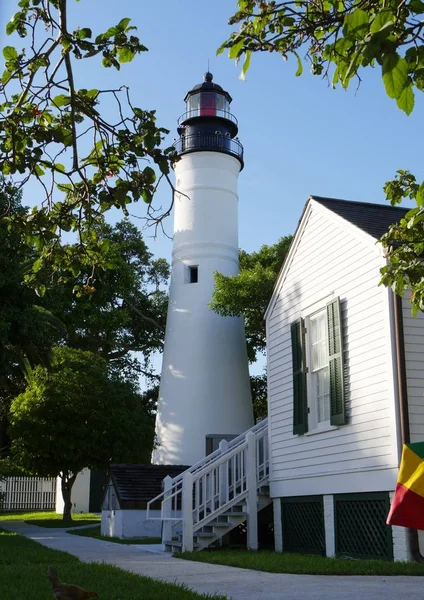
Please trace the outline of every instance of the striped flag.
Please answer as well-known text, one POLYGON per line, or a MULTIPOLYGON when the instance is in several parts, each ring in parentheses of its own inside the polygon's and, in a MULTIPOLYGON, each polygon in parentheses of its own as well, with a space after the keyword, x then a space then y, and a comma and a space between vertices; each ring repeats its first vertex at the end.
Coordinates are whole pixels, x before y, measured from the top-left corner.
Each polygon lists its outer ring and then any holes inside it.
POLYGON ((403 447, 402 458, 398 478, 395 494, 392 501, 386 523, 389 525, 396 525, 416 529, 424 530, 424 442, 406 444, 403 447))

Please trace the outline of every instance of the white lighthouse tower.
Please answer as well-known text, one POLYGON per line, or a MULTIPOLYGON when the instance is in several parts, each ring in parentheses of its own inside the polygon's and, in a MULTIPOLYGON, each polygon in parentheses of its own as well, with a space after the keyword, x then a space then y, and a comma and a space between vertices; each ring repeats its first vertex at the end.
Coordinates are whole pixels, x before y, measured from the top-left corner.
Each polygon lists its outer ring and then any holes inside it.
POLYGON ((221 439, 229 439, 254 425, 248 369, 248 363, 243 320, 239 318, 219 316, 209 308, 214 286, 214 271, 231 277, 239 273, 238 248, 238 176, 243 166, 243 148, 236 136, 238 131, 237 120, 230 112, 231 96, 213 81, 213 75, 207 72, 203 83, 195 86, 185 97, 186 111, 178 123, 179 140, 175 144, 179 157, 175 165, 177 195, 175 201, 172 270, 156 429, 158 444, 151 461, 157 464, 193 464, 205 456, 207 440, 210 450, 221 439))

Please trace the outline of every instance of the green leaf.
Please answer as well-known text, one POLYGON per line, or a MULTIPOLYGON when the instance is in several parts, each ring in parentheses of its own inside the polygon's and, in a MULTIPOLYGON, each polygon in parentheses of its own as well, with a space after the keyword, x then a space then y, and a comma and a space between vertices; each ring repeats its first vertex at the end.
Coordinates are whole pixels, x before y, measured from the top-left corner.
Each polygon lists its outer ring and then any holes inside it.
POLYGON ((37 289, 36 287, 35 291, 37 295, 37 296, 42 297, 45 295, 46 290, 46 286, 43 284, 38 284, 37 289))
POLYGON ((57 184, 57 189, 63 192, 68 193, 72 191, 73 190, 73 186, 70 184, 57 184))
POLYGON ((147 189, 143 189, 141 193, 143 199, 145 203, 150 204, 152 200, 152 193, 147 189))
POLYGON ((408 63, 395 52, 392 52, 384 56, 382 68, 383 80, 387 94, 390 98, 399 99, 407 83, 408 77, 408 63))
POLYGON ((424 12, 424 3, 420 0, 411 0, 408 4, 408 8, 412 11, 418 14, 423 14, 424 12))
POLYGON ((18 54, 15 48, 11 46, 6 46, 3 50, 3 54, 4 58, 8 61, 16 59, 18 56, 18 54))
POLYGON ((120 31, 125 31, 129 24, 131 20, 131 18, 124 18, 118 23, 117 28, 120 31))
POLYGON ((247 50, 245 55, 245 59, 243 65, 241 75, 240 73, 239 79, 243 80, 243 82, 246 78, 246 74, 250 66, 251 54, 251 50, 247 50))
POLYGON ((77 33, 77 35, 78 39, 91 38, 92 36, 92 30, 89 28, 81 28, 77 33))
POLYGON ((355 11, 347 15, 344 20, 343 31, 346 38, 351 39, 360 39, 364 37, 367 31, 369 26, 368 13, 360 9, 356 9, 355 11))
POLYGON ((109 250, 110 244, 110 240, 107 239, 103 239, 99 244, 99 248, 101 252, 105 253, 109 250))
POLYGON ((234 44, 229 50, 229 54, 228 55, 230 59, 237 59, 242 50, 244 46, 244 39, 241 39, 238 43, 234 44))
POLYGON ((16 29, 16 22, 13 20, 12 20, 8 22, 6 26, 6 33, 7 35, 11 35, 16 29))
POLYGON ((1 82, 5 85, 11 78, 13 73, 6 69, 3 73, 1 78, 1 82))
POLYGON ((412 87, 412 82, 408 86, 403 89, 401 94, 397 101, 397 106, 402 110, 408 115, 410 115, 414 107, 414 93, 412 87))
POLYGON ((155 172, 151 167, 147 166, 143 171, 143 174, 145 179, 148 184, 151 184, 155 182, 156 178, 156 176, 155 172))
POLYGON ((120 33, 119 29, 116 27, 111 27, 103 34, 102 35, 106 38, 110 38, 120 33))
POLYGON ((374 20, 371 25, 370 29, 370 33, 374 34, 379 32, 389 24, 394 23, 395 18, 389 9, 383 9, 379 14, 378 12, 374 20))
POLYGON ((71 101, 70 97, 64 94, 60 94, 54 98, 52 102, 58 107, 69 105, 71 101))
POLYGON ((296 77, 301 75, 303 72, 303 67, 301 59, 297 52, 294 51, 293 53, 294 53, 297 59, 298 65, 297 71, 296 71, 295 75, 296 77))
POLYGON ((118 48, 118 59, 120 63, 124 63, 131 62, 135 56, 135 52, 133 52, 130 48, 126 47, 120 47, 122 48, 118 48))
POLYGON ((416 196, 416 202, 419 207, 424 207, 424 181, 419 187, 416 196))
POLYGON ((89 90, 88 90, 86 95, 87 95, 88 98, 95 98, 99 94, 99 90, 97 89, 91 89, 89 90))
POLYGON ((216 56, 218 56, 223 53, 226 47, 226 44, 225 43, 223 44, 218 48, 216 52, 216 56))

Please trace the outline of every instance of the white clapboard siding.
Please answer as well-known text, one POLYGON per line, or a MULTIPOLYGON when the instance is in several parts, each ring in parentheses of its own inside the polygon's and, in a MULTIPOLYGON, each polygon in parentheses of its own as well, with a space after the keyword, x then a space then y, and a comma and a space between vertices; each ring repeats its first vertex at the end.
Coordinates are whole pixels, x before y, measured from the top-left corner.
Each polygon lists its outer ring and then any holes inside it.
POLYGON ((22 511, 55 510, 56 506, 56 478, 18 477, 8 477, 0 482, 0 511, 22 511))
MULTIPOLYGON (((355 477, 349 479, 351 487, 348 491, 363 491, 366 484, 361 482, 361 470, 376 470, 375 489, 382 489, 378 481, 380 472, 385 469, 396 471, 396 443, 394 431, 393 382, 390 372, 387 302, 387 290, 378 286, 382 261, 381 253, 372 240, 355 233, 349 224, 345 226, 328 211, 312 203, 312 208, 286 275, 272 309, 267 316, 267 329, 270 433, 272 486, 273 495, 296 495, 296 479, 304 479, 299 488, 305 493, 304 477, 308 477, 307 494, 319 493, 318 477, 357 472, 355 477), (328 431, 297 436, 293 436, 293 395, 290 323, 306 314, 309 306, 339 296, 341 301, 344 338, 344 357, 347 375, 346 392, 348 424, 328 431), (284 484, 290 478, 290 487, 284 484)), ((421 417, 424 431, 424 413, 421 417)), ((326 493, 333 493, 329 486, 326 493)))
POLYGON ((403 311, 402 310, 404 329, 405 357, 406 365, 407 390, 409 411, 410 428, 411 442, 417 442, 424 441, 424 314, 420 311, 415 318, 411 313, 411 305, 407 296, 405 296, 402 303, 403 311))

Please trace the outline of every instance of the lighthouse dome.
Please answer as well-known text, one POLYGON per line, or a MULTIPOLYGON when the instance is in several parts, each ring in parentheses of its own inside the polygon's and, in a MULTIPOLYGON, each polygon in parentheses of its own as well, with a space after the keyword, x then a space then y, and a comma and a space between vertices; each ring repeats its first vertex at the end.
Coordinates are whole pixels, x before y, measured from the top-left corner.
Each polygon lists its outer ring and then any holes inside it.
POLYGON ((232 99, 229 93, 224 90, 221 86, 213 82, 213 74, 209 71, 204 74, 204 81, 201 83, 194 86, 187 94, 184 100, 187 102, 190 95, 195 94, 200 92, 198 91, 212 92, 216 92, 224 95, 227 99, 230 104, 232 99))

